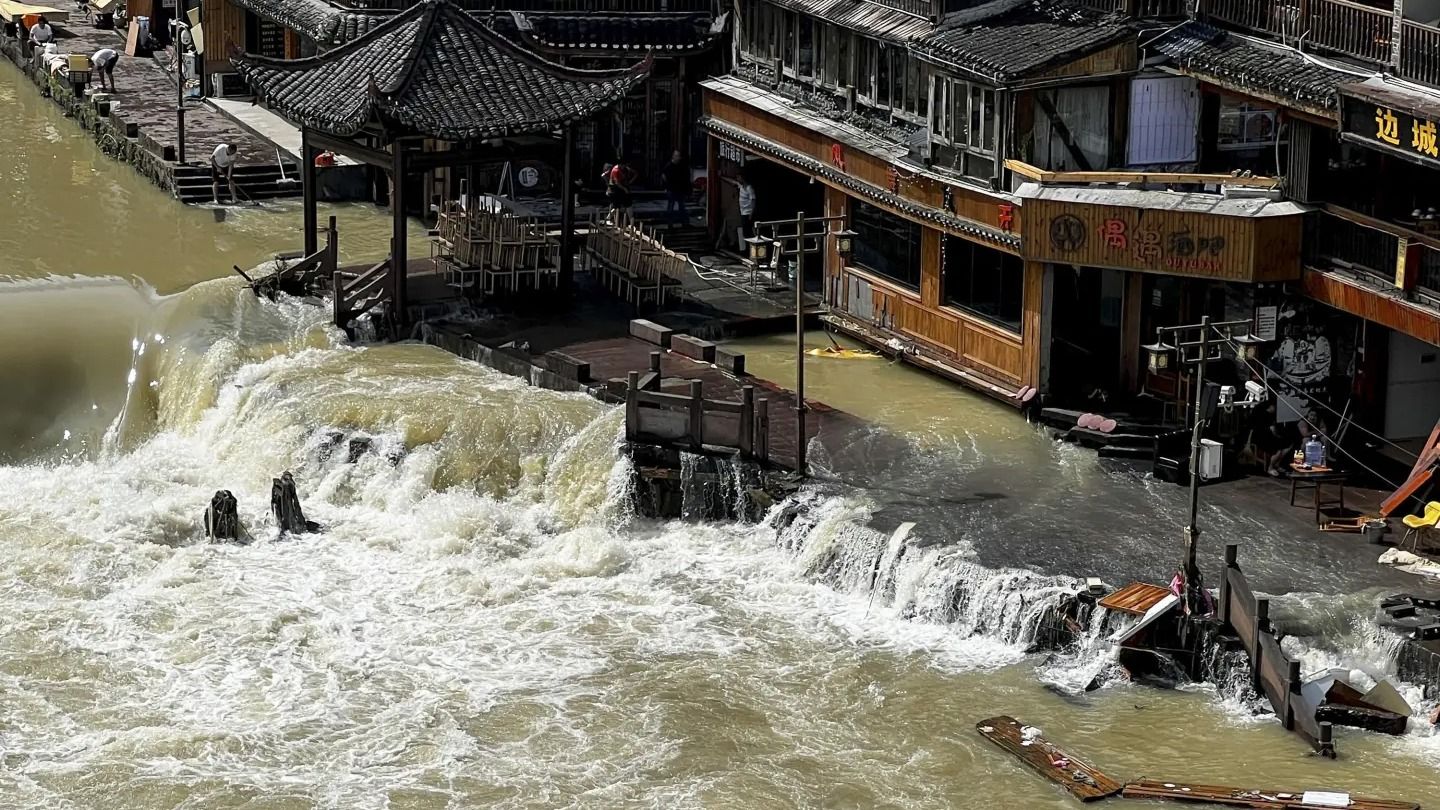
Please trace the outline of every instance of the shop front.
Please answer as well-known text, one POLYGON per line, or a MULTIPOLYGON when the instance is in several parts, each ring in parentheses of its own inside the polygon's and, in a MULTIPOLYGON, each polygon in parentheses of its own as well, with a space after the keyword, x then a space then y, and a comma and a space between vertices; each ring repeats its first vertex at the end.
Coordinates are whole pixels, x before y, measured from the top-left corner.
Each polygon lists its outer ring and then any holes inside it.
MULTIPOLYGON (((1041 346, 1042 389, 1049 402, 1062 406, 1127 412, 1178 421, 1191 397, 1188 381, 1174 369, 1150 370, 1142 347, 1155 341, 1157 329, 1199 322, 1205 316, 1217 321, 1250 320, 1282 294, 1281 283, 1299 279, 1302 210, 1294 204, 1259 198, 1229 199, 1222 195, 1030 186, 1020 190, 1026 208, 1026 257, 1044 264, 1043 306, 1047 337, 1041 346)), ((1221 369, 1222 384, 1239 384, 1240 371, 1221 369)))

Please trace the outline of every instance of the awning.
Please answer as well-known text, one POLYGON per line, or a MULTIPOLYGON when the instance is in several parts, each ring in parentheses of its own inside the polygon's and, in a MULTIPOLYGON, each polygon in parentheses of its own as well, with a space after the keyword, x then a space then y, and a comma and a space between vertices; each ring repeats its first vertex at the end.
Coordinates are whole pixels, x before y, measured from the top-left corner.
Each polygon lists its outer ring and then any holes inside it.
POLYGON ((1378 78, 1360 82, 1341 85, 1338 89, 1341 96, 1348 96, 1363 100, 1369 103, 1403 112, 1417 118, 1435 121, 1440 121, 1440 95, 1411 90, 1378 78))

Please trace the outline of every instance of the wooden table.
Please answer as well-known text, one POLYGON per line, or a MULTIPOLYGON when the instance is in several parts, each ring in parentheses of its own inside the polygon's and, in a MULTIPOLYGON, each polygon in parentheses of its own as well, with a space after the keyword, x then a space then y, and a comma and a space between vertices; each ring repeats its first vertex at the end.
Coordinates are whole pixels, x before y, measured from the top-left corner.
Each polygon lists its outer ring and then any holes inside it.
POLYGON ((1338 506, 1343 512, 1345 508, 1344 495, 1347 474, 1328 467, 1316 467, 1307 469, 1292 463, 1290 475, 1290 505, 1295 506, 1297 492, 1303 489, 1313 490, 1313 508, 1317 525, 1322 524, 1321 508, 1328 506, 1338 506), (1325 496, 1324 488, 1328 484, 1338 489, 1338 495, 1325 496))

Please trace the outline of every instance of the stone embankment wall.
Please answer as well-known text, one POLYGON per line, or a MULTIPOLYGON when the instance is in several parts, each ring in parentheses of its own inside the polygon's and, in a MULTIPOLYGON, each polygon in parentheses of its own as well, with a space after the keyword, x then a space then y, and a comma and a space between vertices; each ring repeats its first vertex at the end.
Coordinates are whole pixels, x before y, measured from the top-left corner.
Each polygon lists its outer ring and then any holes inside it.
POLYGON ((104 153, 130 166, 163 190, 173 193, 175 178, 175 164, 145 146, 144 136, 138 127, 123 120, 123 116, 111 115, 109 102, 95 101, 82 95, 77 95, 68 81, 50 74, 23 56, 20 42, 11 36, 0 37, 0 51, 70 118, 91 135, 104 153))

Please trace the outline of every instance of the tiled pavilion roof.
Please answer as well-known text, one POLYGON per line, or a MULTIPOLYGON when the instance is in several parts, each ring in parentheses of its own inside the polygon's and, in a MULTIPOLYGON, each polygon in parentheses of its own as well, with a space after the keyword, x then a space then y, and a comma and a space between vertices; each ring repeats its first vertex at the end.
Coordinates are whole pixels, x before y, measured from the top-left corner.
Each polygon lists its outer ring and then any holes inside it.
POLYGON ((912 43, 913 50, 929 59, 1002 83, 1022 77, 1051 66, 1075 59, 1135 36, 1135 32, 1121 17, 1061 0, 1024 0, 995 14, 976 19, 963 14, 956 22, 944 22, 932 32, 912 43))
POLYGON ((247 54, 232 58, 238 72, 268 105, 293 120, 320 132, 350 137, 368 124, 379 124, 393 135, 420 135, 447 140, 465 140, 547 132, 594 114, 622 98, 650 70, 649 58, 627 69, 608 71, 577 70, 545 61, 480 24, 447 0, 424 0, 347 44, 308 59, 282 60, 247 54))

